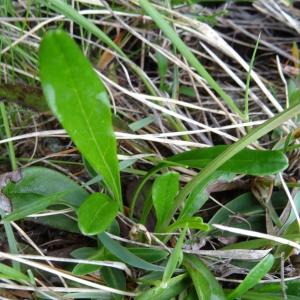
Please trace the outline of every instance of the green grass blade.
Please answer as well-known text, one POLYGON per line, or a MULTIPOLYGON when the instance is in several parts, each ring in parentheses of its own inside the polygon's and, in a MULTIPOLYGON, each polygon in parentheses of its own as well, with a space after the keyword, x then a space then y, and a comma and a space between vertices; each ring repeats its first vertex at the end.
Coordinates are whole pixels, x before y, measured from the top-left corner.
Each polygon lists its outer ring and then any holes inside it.
POLYGON ((27 283, 30 282, 29 278, 21 272, 20 271, 16 269, 6 265, 7 264, 0 263, 0 278, 3 279, 9 279, 17 281, 23 283, 23 282, 27 283))
MULTIPOLYGON (((11 225, 10 222, 4 220, 3 219, 5 215, 4 211, 1 208, 0 211, 1 218, 3 221, 3 224, 7 241, 8 243, 10 253, 14 254, 18 254, 18 245, 14 235, 14 233, 11 225)), ((12 264, 15 270, 20 271, 21 271, 21 266, 19 262, 17 262, 13 261, 12 264)))
POLYGON ((189 282, 187 277, 186 274, 181 274, 177 276, 170 279, 167 283, 167 287, 156 286, 146 291, 141 292, 137 297, 136 300, 154 300, 152 299, 167 300, 174 299, 174 296, 175 297, 189 286, 189 282))
POLYGON ((220 86, 212 77, 205 68, 199 61, 189 48, 180 38, 164 18, 154 7, 148 0, 139 0, 139 2, 142 7, 146 12, 153 20, 157 25, 171 41, 176 47, 180 53, 184 56, 191 66, 195 68, 199 75, 202 76, 215 91, 227 104, 231 108, 233 112, 237 113, 244 120, 244 115, 231 98, 220 86))
POLYGON ((108 36, 99 28, 96 25, 80 14, 73 8, 65 2, 64 2, 60 0, 53 0, 49 1, 51 8, 52 8, 61 13, 72 20, 77 23, 84 28, 89 32, 90 32, 96 36, 103 42, 109 46, 110 48, 114 50, 119 54, 123 56, 125 55, 121 49, 121 48, 117 46, 109 36, 108 36))
POLYGON ((61 193, 57 193, 47 196, 39 196, 33 204, 33 202, 29 202, 29 203, 23 205, 23 207, 15 210, 4 218, 5 221, 14 221, 22 219, 32 214, 41 212, 51 205, 55 204, 61 201, 64 195, 65 196, 67 192, 59 192, 61 193))
MULTIPOLYGON (((14 254, 18 254, 18 249, 17 244, 11 224, 7 221, 4 220, 3 223, 8 244, 10 252, 14 254)), ((11 133, 5 105, 2 101, 0 104, 0 108, 4 129, 7 138, 11 138, 11 133)), ((14 149, 13 142, 10 141, 8 144, 8 151, 12 169, 14 172, 17 168, 17 162, 14 149)), ((13 262, 13 267, 17 270, 15 271, 20 271, 21 269, 20 264, 17 262, 13 262)), ((4 217, 4 214, 1 210, 1 216, 4 217)))
POLYGON ((183 256, 182 250, 183 244, 188 227, 187 222, 186 224, 180 235, 175 247, 171 254, 167 263, 161 284, 162 287, 167 287, 167 282, 170 280, 178 265, 180 265, 182 260, 182 254, 183 256))
POLYGON ((62 203, 73 208, 77 209, 84 200, 89 195, 82 187, 65 175, 56 171, 42 167, 29 167, 22 170, 22 178, 16 183, 11 182, 4 188, 4 193, 10 200, 14 209, 21 209, 24 205, 35 202, 38 197, 45 196, 49 196, 55 193, 64 192, 68 192, 62 199, 62 203))
MULTIPOLYGON (((11 138, 11 133, 8 118, 6 108, 4 103, 2 101, 0 104, 0 109, 5 132, 7 138, 11 138)), ((14 146, 12 141, 8 142, 8 151, 12 169, 14 172, 17 168, 17 162, 15 154, 14 146)))
POLYGON ((246 82, 245 99, 244 112, 245 118, 246 116, 246 121, 249 121, 249 99, 250 87, 251 75, 255 59, 258 47, 259 46, 260 36, 259 36, 256 43, 251 59, 249 66, 249 69, 246 82))

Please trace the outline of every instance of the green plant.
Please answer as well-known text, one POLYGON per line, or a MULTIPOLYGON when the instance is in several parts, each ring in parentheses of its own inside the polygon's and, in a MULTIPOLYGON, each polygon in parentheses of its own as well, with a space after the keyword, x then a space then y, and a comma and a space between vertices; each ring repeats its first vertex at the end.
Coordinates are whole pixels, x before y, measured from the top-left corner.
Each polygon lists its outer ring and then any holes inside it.
MULTIPOLYGON (((93 68, 74 41, 62 30, 47 32, 41 43, 39 56, 40 76, 45 97, 50 108, 87 162, 90 170, 101 177, 101 192, 89 193, 82 187, 64 175, 46 168, 26 168, 22 180, 7 185, 4 192, 13 202, 13 212, 5 217, 5 221, 19 220, 52 207, 61 208, 67 206, 73 209, 72 220, 62 216, 56 221, 50 217, 42 219, 45 224, 57 221, 56 227, 89 236, 98 243, 99 247, 75 252, 74 256, 85 259, 121 262, 131 267, 143 270, 145 275, 138 280, 137 299, 151 299, 158 296, 165 300, 184 292, 202 299, 234 299, 238 297, 251 298, 252 293, 263 293, 254 289, 260 279, 267 274, 274 264, 274 257, 270 255, 265 256, 261 262, 254 266, 239 286, 232 290, 223 290, 205 263, 195 256, 184 253, 184 246, 188 241, 186 232, 194 230, 203 237, 214 230, 211 226, 217 222, 225 222, 228 218, 228 210, 239 213, 239 204, 244 201, 243 212, 251 214, 253 210, 263 211, 262 207, 246 195, 238 201, 229 202, 226 209, 218 212, 207 225, 201 217, 195 215, 208 199, 210 184, 220 179, 229 181, 237 174, 253 176, 263 176, 275 174, 284 171, 288 166, 288 159, 282 150, 253 150, 246 147, 285 122, 299 114, 300 104, 296 104, 250 132, 233 145, 221 145, 208 148, 187 151, 156 162, 155 166, 146 174, 132 197, 130 212, 134 230, 130 234, 141 242, 152 240, 163 248, 152 252, 146 248, 132 248, 113 239, 120 234, 119 223, 115 220, 117 215, 126 219, 121 185, 120 168, 117 155, 117 145, 113 127, 111 108, 107 91, 93 68), (143 215, 140 219, 143 224, 137 224, 139 218, 135 213, 136 203, 145 185, 150 182, 149 196, 145 201, 143 215), (181 188, 179 173, 172 170, 179 167, 202 170, 181 188), (155 234, 150 234, 146 227, 149 213, 154 207, 156 216, 155 234), (170 238, 172 231, 179 231, 180 235, 175 247, 171 250, 166 243, 170 238), (155 236, 160 233, 164 234, 162 238, 155 236), (159 175, 151 184, 154 175, 159 175)), ((109 267, 80 263, 72 270, 75 275, 84 275, 99 270, 115 298, 122 298, 126 287, 124 271, 131 277, 131 272, 122 265, 113 264, 109 267)), ((175 41, 179 50, 188 57, 201 74, 207 75, 177 38, 175 41)), ((7 278, 26 281, 26 276, 10 269, 1 268, 7 278)), ((241 113, 210 77, 206 76, 211 84, 225 99, 232 108, 241 113)), ((141 1, 147 11, 159 20, 146 1, 141 1)), ((296 216, 290 216, 289 227, 294 221, 296 216)), ((171 36, 171 31, 161 23, 167 33, 171 36)))

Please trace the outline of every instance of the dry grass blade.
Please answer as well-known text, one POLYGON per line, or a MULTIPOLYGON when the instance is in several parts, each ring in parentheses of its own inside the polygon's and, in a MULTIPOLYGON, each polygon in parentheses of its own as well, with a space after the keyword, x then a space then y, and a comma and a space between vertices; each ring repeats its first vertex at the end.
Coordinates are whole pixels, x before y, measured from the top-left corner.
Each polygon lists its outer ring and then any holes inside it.
POLYGON ((268 240, 281 244, 290 246, 294 248, 299 252, 300 252, 300 244, 297 243, 283 238, 262 233, 249 230, 241 229, 222 225, 218 224, 212 224, 213 227, 220 230, 234 233, 251 237, 254 237, 268 240))
POLYGON ((71 275, 54 268, 38 263, 22 258, 6 253, 2 252, 0 252, 0 256, 2 259, 6 259, 19 262, 37 269, 42 270, 51 274, 60 276, 71 281, 97 289, 101 291, 103 291, 115 294, 127 296, 134 296, 137 294, 128 292, 122 291, 102 285, 71 275))

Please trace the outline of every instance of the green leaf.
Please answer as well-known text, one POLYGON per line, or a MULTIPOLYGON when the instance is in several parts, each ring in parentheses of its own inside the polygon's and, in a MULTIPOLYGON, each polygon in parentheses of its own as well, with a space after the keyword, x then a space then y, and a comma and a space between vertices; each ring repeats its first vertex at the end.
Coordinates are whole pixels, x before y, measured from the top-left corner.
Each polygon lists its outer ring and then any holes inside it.
MULTIPOLYGON (((220 166, 218 170, 235 173, 259 176, 274 174, 284 170, 288 165, 288 158, 280 151, 257 150, 243 149, 220 166)), ((179 163, 194 168, 201 169, 205 167, 230 146, 224 145, 220 145, 212 147, 187 151, 168 158, 168 161, 179 163)))
POLYGON ((148 262, 152 263, 160 261, 165 258, 166 258, 168 254, 166 251, 159 249, 154 248, 136 247, 129 247, 131 248, 127 248, 130 252, 148 262))
MULTIPOLYGON (((121 270, 119 270, 109 267, 102 267, 100 273, 101 271, 101 275, 105 282, 109 287, 115 288, 119 290, 126 290, 126 278, 124 274, 121 270)), ((120 295, 114 294, 113 293, 113 298, 117 300, 125 299, 124 298, 124 297, 120 295)))
POLYGON ((259 214, 264 213, 264 209, 258 202, 251 193, 245 193, 228 202, 215 213, 212 217, 209 222, 209 224, 228 224, 228 221, 231 216, 235 214, 244 216, 245 217, 252 215, 256 215, 259 214))
POLYGON ((108 96, 105 88, 90 64, 74 41, 64 32, 60 30, 47 32, 41 43, 39 54, 40 72, 41 81, 44 93, 49 106, 55 115, 66 130, 80 151, 98 173, 102 175, 106 184, 122 210, 121 192, 119 170, 116 148, 116 140, 113 132, 111 111, 108 96))
MULTIPOLYGON (((86 191, 75 182, 66 176, 56 171, 47 168, 39 167, 30 167, 22 170, 22 176, 21 180, 15 183, 11 182, 6 186, 3 192, 10 200, 14 211, 22 209, 26 206, 34 205, 33 206, 46 196, 50 196, 54 193, 62 193, 66 192, 58 201, 62 204, 77 208, 88 195, 86 191)), ((64 215, 56 215, 52 216, 45 216, 37 218, 33 221, 52 227, 73 232, 79 232, 77 222, 64 215)))
MULTIPOLYGON (((282 297, 282 292, 277 294, 273 293, 264 293, 248 291, 243 297, 242 300, 261 300, 259 299, 268 300, 281 300, 285 299, 282 297)), ((297 297, 288 295, 288 300, 297 300, 299 299, 298 295, 297 297)))
POLYGON ((153 115, 151 115, 145 118, 141 119, 140 119, 130 124, 129 123, 129 128, 133 131, 137 131, 147 126, 156 121, 156 117, 153 115))
POLYGON ((94 235, 102 232, 112 223, 116 216, 118 211, 118 204, 106 195, 101 193, 94 193, 87 198, 81 205, 78 211, 78 217, 79 227, 84 235, 94 235))
MULTIPOLYGON (((190 194, 186 200, 182 209, 180 212, 179 219, 183 218, 190 217, 194 214, 199 211, 199 210, 206 202, 209 198, 209 195, 206 189, 210 183, 216 180, 221 177, 223 177, 225 181, 227 178, 232 179, 232 174, 228 174, 226 175, 218 171, 214 173, 210 176, 209 176, 196 187, 190 194)), ((170 219, 167 220, 170 221, 170 219)))
MULTIPOLYGON (((75 182, 66 176, 60 173, 50 169, 41 167, 31 167, 25 168, 22 172, 22 179, 15 183, 9 183, 4 190, 4 194, 12 201, 13 208, 16 209, 21 208, 24 204, 24 198, 26 195, 48 196, 54 193, 67 192, 62 198, 62 202, 72 207, 77 208, 88 195, 86 191, 75 182)), ((26 201, 30 201, 30 197, 28 196, 26 201)))
POLYGON ((165 80, 168 70, 168 59, 163 55, 159 52, 158 51, 155 53, 155 57, 157 61, 159 77, 160 77, 160 90, 164 90, 165 80))
POLYGON ((136 298, 138 300, 151 300, 155 299, 164 300, 169 300, 176 296, 189 286, 189 283, 186 277, 186 274, 182 274, 172 278, 167 282, 166 283, 166 287, 158 286, 146 291, 141 292, 136 298))
POLYGON ((251 240, 240 242, 235 243, 227 245, 222 248, 223 250, 230 249, 248 249, 253 250, 257 249, 270 247, 270 245, 275 244, 268 240, 262 239, 255 239, 251 240))
POLYGON ((187 224, 185 224, 185 226, 181 233, 176 245, 169 258, 167 263, 161 284, 162 287, 167 287, 167 283, 171 278, 177 267, 177 266, 181 264, 183 254, 182 249, 185 236, 186 233, 188 228, 187 224))
MULTIPOLYGON (((63 231, 67 231, 75 233, 80 233, 77 220, 72 219, 68 216, 60 214, 59 215, 41 216, 33 220, 35 223, 44 225, 45 226, 61 230, 63 231)), ((57 209, 57 206, 54 208, 57 209)))
POLYGON ((97 250, 96 248, 90 247, 81 247, 76 249, 71 252, 71 256, 78 259, 83 259, 88 258, 94 254, 97 250))
POLYGON ((25 202, 23 206, 20 208, 13 210, 13 212, 8 215, 3 219, 6 221, 14 221, 22 219, 32 214, 41 212, 51 205, 60 202, 63 197, 66 193, 67 192, 59 192, 61 193, 57 193, 47 196, 39 196, 34 198, 34 202, 30 201, 31 202, 25 202))
MULTIPOLYGON (((213 217, 209 220, 208 224, 224 224, 228 226, 244 229, 248 229, 250 228, 255 231, 265 231, 265 210, 254 197, 251 193, 245 193, 232 200, 227 203, 217 211, 213 217), (238 216, 242 217, 243 223, 238 216)), ((286 206, 287 200, 285 193, 281 191, 277 192, 275 191, 272 195, 270 203, 273 205, 276 210, 281 210, 286 206)), ((236 234, 218 232, 217 235, 226 236, 232 236, 236 234)), ((225 247, 234 246, 234 243, 225 247)), ((260 246, 260 242, 256 244, 260 246)), ((254 247, 254 243, 252 246, 254 247)))
POLYGON ((300 103, 286 110, 270 119, 258 127, 254 129, 249 133, 243 137, 238 141, 227 148, 219 155, 214 159, 198 174, 182 188, 176 197, 174 202, 174 209, 169 213, 168 219, 171 219, 174 213, 192 191, 209 177, 231 158, 233 157, 252 143, 288 120, 294 117, 300 113, 300 103))
MULTIPOLYGON (((90 260, 102 260, 119 261, 118 257, 117 257, 110 253, 103 247, 98 250, 94 248, 89 248, 83 247, 85 248, 80 248, 72 252, 72 256, 76 258, 81 258, 85 259, 86 258, 90 260)), ((167 257, 168 253, 165 251, 159 249, 145 248, 140 248, 131 247, 126 249, 138 257, 150 263, 157 262, 167 257)), ((96 271, 102 267, 96 265, 86 264, 80 263, 74 267, 72 272, 76 275, 80 275, 80 276, 88 274, 96 271)))
POLYGON ((25 282, 29 283, 30 281, 30 279, 25 275, 21 272, 17 270, 16 269, 6 265, 7 264, 0 263, 0 278, 3 279, 9 279, 21 282, 25 282))
POLYGON ((158 177, 157 177, 153 184, 152 191, 153 204, 156 212, 157 222, 156 227, 156 231, 160 231, 164 222, 166 218, 173 206, 173 201, 178 191, 179 187, 179 174, 174 172, 168 172, 158 177))
MULTIPOLYGON (((77 256, 81 256, 76 258, 91 260, 105 260, 104 248, 103 248, 99 250, 92 248, 88 249, 84 248, 80 250, 81 251, 74 254, 77 256)), ((101 266, 97 265, 80 263, 73 268, 72 273, 78 276, 82 276, 91 273, 95 272, 101 268, 101 266)))
POLYGON ((236 299, 240 297, 257 284, 268 272, 272 267, 274 262, 274 256, 270 254, 269 254, 252 269, 241 283, 227 296, 226 300, 232 300, 236 299))
MULTIPOLYGON (((264 151, 258 150, 242 149, 240 152, 226 160, 224 164, 219 166, 218 171, 213 172, 204 178, 202 180, 199 184, 193 184, 194 186, 180 213, 180 217, 191 216, 203 206, 207 200, 208 196, 205 190, 208 184, 212 181, 222 176, 226 180, 231 180, 234 173, 238 173, 250 175, 258 175, 260 176, 275 173, 284 170, 288 165, 287 157, 280 151, 264 151)), ((134 207, 138 195, 147 180, 162 168, 171 165, 181 165, 187 167, 202 169, 205 168, 213 162, 220 155, 230 147, 233 146, 222 145, 212 147, 188 151, 169 157, 149 171, 140 184, 133 198, 131 207, 134 207)), ((166 225, 170 221, 176 209, 172 208, 169 213, 168 216, 165 220, 166 225)), ((183 193, 181 190, 173 207, 177 206, 178 197, 182 202, 184 197, 179 197, 183 193)))
POLYGON ((200 217, 184 217, 169 225, 166 231, 169 232, 175 231, 176 229, 181 228, 183 228, 187 223, 189 229, 195 229, 203 231, 207 231, 211 228, 210 227, 208 224, 204 223, 202 218, 200 217))
POLYGON ((224 293, 221 287, 217 281, 214 276, 207 267, 200 259, 193 255, 185 254, 184 256, 183 263, 193 281, 193 285, 196 290, 199 299, 204 300, 221 300, 225 299, 224 293))
POLYGON ((106 233, 99 234, 99 238, 102 243, 107 250, 123 262, 134 267, 150 271, 158 271, 163 272, 165 268, 150 263, 140 258, 132 253, 126 248, 121 245, 117 242, 110 238, 106 233))
MULTIPOLYGON (((255 291, 261 292, 272 293, 280 293, 282 296, 282 284, 280 283, 266 283, 258 285, 255 287, 255 291)), ((289 296, 299 296, 300 294, 300 280, 294 279, 296 280, 289 281, 285 281, 286 290, 286 294, 289 296)))

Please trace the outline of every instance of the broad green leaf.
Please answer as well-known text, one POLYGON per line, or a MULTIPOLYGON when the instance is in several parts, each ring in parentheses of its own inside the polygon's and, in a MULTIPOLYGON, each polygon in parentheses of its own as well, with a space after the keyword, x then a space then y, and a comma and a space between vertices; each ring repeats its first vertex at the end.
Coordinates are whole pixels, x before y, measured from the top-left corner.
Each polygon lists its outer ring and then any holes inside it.
POLYGON ((255 286, 268 272, 272 267, 274 262, 274 256, 270 254, 269 254, 262 260, 252 269, 241 283, 226 297, 226 300, 233 300, 238 298, 245 294, 248 290, 255 286))
POLYGON ((21 282, 25 282, 29 283, 30 281, 29 277, 25 275, 21 272, 17 270, 16 269, 6 265, 7 264, 0 263, 0 279, 9 279, 21 282))
MULTIPOLYGON (((25 204, 24 197, 26 197, 26 194, 30 195, 43 196, 48 196, 54 193, 67 192, 62 198, 62 202, 74 208, 78 208, 81 203, 88 195, 86 191, 75 182, 66 176, 56 171, 47 168, 39 167, 31 167, 25 168, 22 172, 22 179, 15 183, 9 183, 4 190, 4 194, 12 201, 13 208, 16 209, 21 208, 25 204)), ((30 196, 25 200, 30 202, 30 196)))
MULTIPOLYGON (((284 170, 288 165, 288 158, 280 151, 257 150, 243 149, 219 167, 219 170, 228 172, 235 173, 259 176, 267 175, 277 173, 284 170)), ((230 147, 226 145, 220 145, 212 147, 187 151, 167 158, 168 161, 182 164, 189 167, 201 169, 205 167, 219 155, 230 147)))
MULTIPOLYGON (((250 229, 256 231, 261 231, 265 230, 265 210, 258 202, 251 193, 245 193, 230 201, 220 208, 210 220, 207 224, 225 224, 228 226, 235 227, 243 229, 250 229), (243 222, 238 218, 234 216, 241 216, 244 220, 243 222)), ((277 211, 277 209, 281 210, 285 207, 287 200, 286 196, 284 192, 273 192, 271 199, 272 204, 277 211)), ((219 233, 223 236, 229 235, 231 236, 236 234, 228 233, 219 233)), ((235 246, 233 244, 228 246, 235 246)), ((256 245, 260 245, 260 241, 259 243, 256 245)))
MULTIPOLYGON (((39 167, 29 167, 22 170, 22 176, 21 180, 15 183, 11 182, 6 186, 3 192, 10 200, 14 211, 22 209, 27 205, 34 205, 42 199, 43 197, 52 195, 54 193, 62 193, 66 192, 59 201, 62 204, 70 206, 74 208, 78 208, 80 204, 89 194, 75 182, 66 176, 56 171, 47 168, 39 167)), ((56 228, 73 232, 79 232, 77 222, 63 215, 56 215, 54 216, 45 216, 35 219, 35 222, 56 228)))
POLYGON ((179 187, 179 174, 174 172, 168 172, 158 177, 157 177, 153 184, 152 191, 153 204, 156 212, 157 222, 156 227, 156 231, 160 231, 163 224, 164 224, 166 217, 172 209, 173 205, 173 201, 178 191, 179 187))
POLYGON ((164 300, 169 300, 176 296, 189 286, 189 283, 186 277, 186 274, 182 274, 172 278, 167 282, 166 283, 166 287, 163 287, 160 285, 149 290, 141 292, 136 298, 138 300, 151 300, 155 299, 164 300))
POLYGON ((105 230, 113 221, 117 214, 118 210, 118 204, 107 196, 107 195, 99 193, 95 193, 89 196, 88 196, 86 200, 82 203, 78 211, 78 217, 79 227, 84 235, 94 235, 99 233, 105 230))
POLYGON ((102 243, 107 250, 112 254, 123 262, 134 267, 150 271, 158 271, 163 272, 164 268, 153 264, 146 261, 140 258, 132 253, 126 248, 121 245, 117 242, 112 239, 105 233, 100 233, 99 238, 102 243))
POLYGON ((189 229, 195 229, 203 231, 207 231, 211 228, 210 227, 208 224, 204 223, 202 218, 200 217, 183 217, 185 218, 181 218, 173 223, 167 227, 166 231, 169 232, 175 231, 176 229, 181 228, 183 228, 187 223, 189 229))
POLYGON ((182 249, 185 236, 188 228, 187 223, 180 234, 180 235, 175 247, 171 254, 169 258, 164 272, 163 277, 161 284, 162 287, 167 287, 167 283, 171 278, 177 267, 177 266, 181 264, 183 254, 182 249))
POLYGON ((50 206, 61 201, 61 200, 66 193, 67 192, 63 192, 59 193, 55 193, 51 195, 47 196, 39 196, 34 198, 35 200, 34 202, 30 201, 31 202, 25 202, 23 206, 20 208, 13 210, 13 212, 8 215, 3 219, 6 221, 14 221, 22 219, 32 214, 37 213, 43 211, 50 206))
POLYGON ((194 288, 195 288, 198 296, 200 300, 224 300, 225 298, 224 292, 214 276, 207 267, 200 259, 193 255, 186 254, 184 255, 183 264, 187 270, 189 274, 192 279, 194 288))
POLYGON ((90 64, 74 41, 64 32, 60 30, 47 32, 41 43, 39 54, 40 74, 41 81, 44 93, 49 106, 62 125, 66 130, 79 150, 97 172, 102 175, 106 184, 109 188, 122 210, 121 192, 119 170, 116 148, 116 140, 113 132, 111 111, 108 96, 105 88, 90 64))

